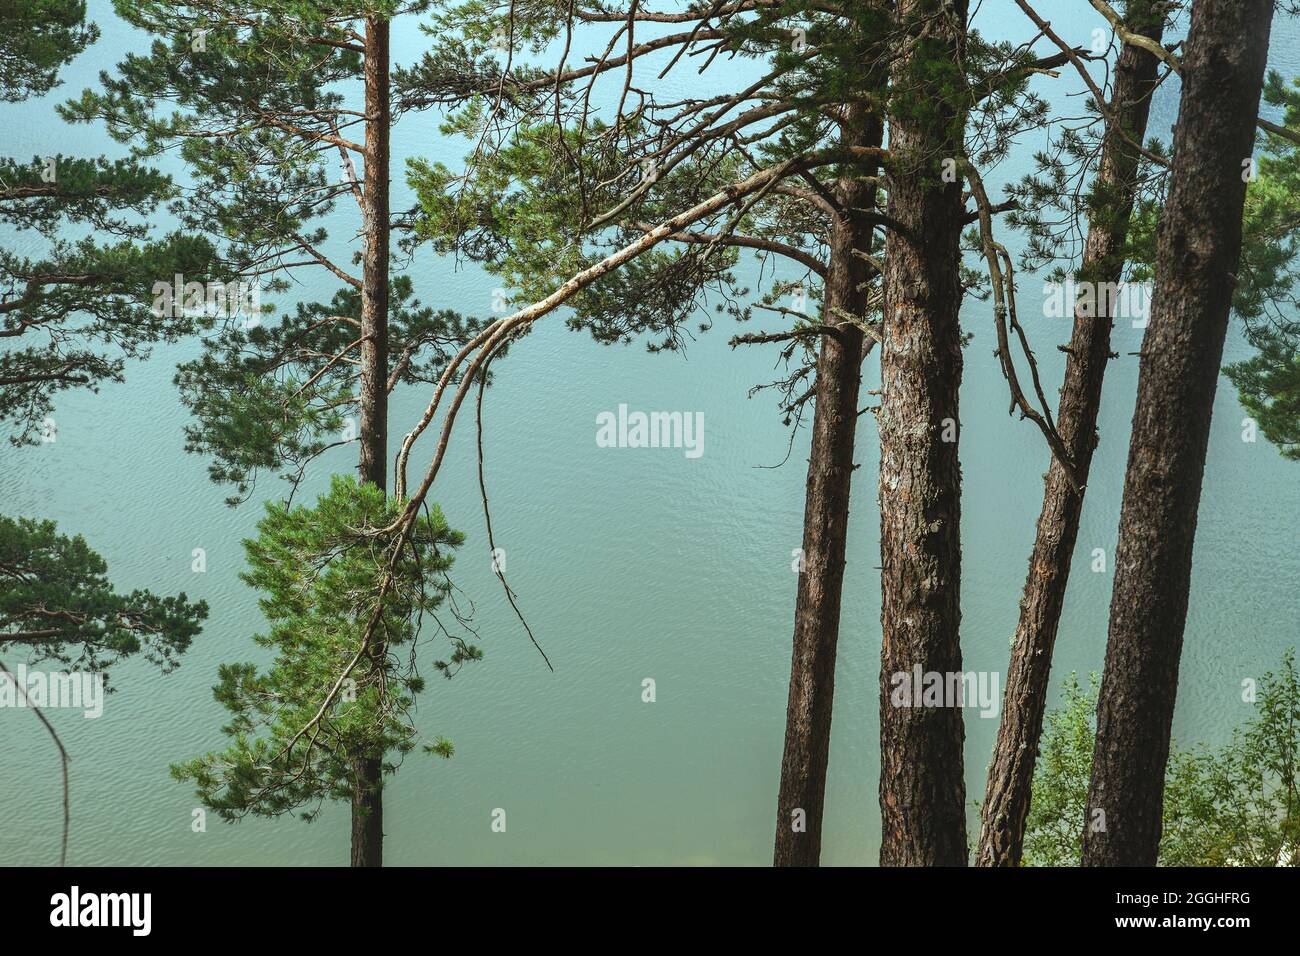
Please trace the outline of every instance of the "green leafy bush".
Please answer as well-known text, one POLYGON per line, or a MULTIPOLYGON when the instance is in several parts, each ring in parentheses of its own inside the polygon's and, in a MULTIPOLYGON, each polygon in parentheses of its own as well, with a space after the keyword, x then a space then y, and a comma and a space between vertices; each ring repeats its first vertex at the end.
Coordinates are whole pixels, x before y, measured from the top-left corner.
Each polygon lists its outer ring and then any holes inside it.
MULTIPOLYGON (((1174 866, 1300 866, 1300 683, 1293 649, 1284 654, 1280 673, 1266 673, 1252 696, 1256 714, 1233 732, 1230 742, 1221 748, 1171 752, 1166 774, 1160 864, 1174 866)), ((1079 862, 1095 731, 1096 677, 1085 690, 1072 673, 1065 683, 1063 707, 1048 714, 1042 738, 1024 844, 1024 864, 1034 866, 1073 866, 1079 862)))

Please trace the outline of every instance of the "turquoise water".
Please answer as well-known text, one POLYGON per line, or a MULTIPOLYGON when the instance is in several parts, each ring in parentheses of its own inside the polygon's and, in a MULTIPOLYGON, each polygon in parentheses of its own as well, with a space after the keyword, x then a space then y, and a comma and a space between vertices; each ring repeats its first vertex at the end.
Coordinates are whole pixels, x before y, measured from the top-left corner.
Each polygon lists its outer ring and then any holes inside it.
MULTIPOLYGON (((411 757, 386 790, 387 861, 392 864, 766 864, 770 861, 795 589, 790 552, 800 544, 807 431, 782 468, 789 437, 768 397, 746 398, 750 386, 773 379, 773 351, 728 349, 725 324, 695 341, 683 358, 600 346, 564 329, 560 315, 549 317, 501 363, 484 411, 487 476, 497 540, 522 607, 557 670, 552 675, 530 645, 492 575, 477 488, 472 428, 459 430, 434 493, 453 524, 468 533, 453 576, 473 601, 484 659, 449 682, 432 680, 418 711, 421 732, 455 740, 453 760, 411 757), (625 402, 631 409, 703 411, 706 451, 693 461, 677 450, 596 448, 596 416, 625 402), (656 680, 657 702, 641 702, 643 679, 656 680), (507 811, 506 833, 491 831, 494 809, 507 811)), ((171 382, 174 366, 197 349, 189 342, 129 368, 126 383, 58 400, 56 443, 0 452, 0 500, 4 513, 53 518, 104 554, 116 585, 206 598, 212 617, 177 671, 163 678, 142 662, 119 667, 103 718, 50 712, 72 755, 72 864, 327 864, 347 862, 348 811, 330 807, 317 822, 249 820, 192 833, 193 793, 167 776, 167 764, 219 746, 224 713, 209 693, 220 661, 264 659, 248 638, 262 625, 253 592, 240 582, 241 539, 251 534, 261 506, 225 507, 200 458, 183 454, 184 413, 171 382), (192 549, 206 549, 207 572, 191 571, 192 549)), ((1273 666, 1298 635, 1300 471, 1266 443, 1241 442, 1242 412, 1226 382, 1219 387, 1201 512, 1175 733, 1181 742, 1216 741, 1247 714, 1239 682, 1273 666)), ((962 319, 973 335, 963 385, 963 644, 966 669, 1004 672, 1048 457, 1035 428, 1007 417, 1006 387, 995 363, 989 305, 970 299, 962 319)), ((862 415, 842 625, 823 862, 875 863, 879 828, 876 800, 879 631, 877 448, 873 416, 862 415)), ((1120 322, 1101 417, 1101 434, 1056 656, 1056 674, 1101 669, 1111 574, 1090 571, 1092 549, 1114 547, 1141 332, 1120 322)), ((56 861, 60 822, 57 754, 31 713, 0 709, 0 808, 7 825, 0 861, 17 865, 56 861)), ((78 92, 142 39, 114 18, 107 0, 89 4, 105 36, 66 71, 66 85, 44 100, 0 108, 0 154, 120 153, 100 129, 62 125, 50 104, 78 92)), ((428 304, 486 315, 496 281, 425 254, 410 271, 428 304)), ((1059 381, 1069 320, 1039 318, 1040 282, 1022 276, 1020 305, 1051 395, 1059 381)), ((464 145, 440 139, 435 116, 406 118, 394 134, 394 166, 410 155, 455 159, 464 145)), ((979 797, 997 723, 966 711, 968 798, 979 797)), ((390 433, 403 434, 425 406, 427 389, 403 389, 392 401, 390 433)), ((989 33, 1027 39, 1018 11, 987 3, 976 22, 989 33)), ((1297 28, 1279 18, 1273 41, 1274 66, 1296 73, 1297 28)), ((310 475, 305 496, 325 489, 329 472, 351 470, 355 452, 340 448, 310 475)), ((1161 91, 1151 131, 1165 136, 1177 113, 1176 89, 1161 91)), ((394 32, 394 60, 411 62, 423 38, 407 23, 394 32)), ((1039 139, 1029 136, 990 184, 1019 176, 1039 139)), ((1086 13, 1055 28, 1086 44, 1095 19, 1086 13)), ((313 276, 302 297, 328 297, 333 284, 313 276)), ((412 458, 414 471, 433 453, 427 436, 412 458)), ((873 357, 863 387, 879 384, 873 357)), ((1234 335, 1228 359, 1247 354, 1234 335)), ((339 221, 335 249, 352 232, 339 221)))

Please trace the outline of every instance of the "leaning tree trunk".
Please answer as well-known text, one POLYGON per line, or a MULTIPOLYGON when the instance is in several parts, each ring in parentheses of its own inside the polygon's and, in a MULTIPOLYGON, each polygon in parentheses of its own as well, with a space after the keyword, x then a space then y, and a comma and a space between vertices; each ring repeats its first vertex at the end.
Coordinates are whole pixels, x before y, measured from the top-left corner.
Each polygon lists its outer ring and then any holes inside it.
POLYGON ((966 865, 967 859, 963 765, 964 726, 960 706, 893 706, 893 675, 911 675, 914 666, 944 674, 960 672, 960 491, 958 394, 963 362, 958 314, 962 295, 959 272, 963 203, 960 179, 942 174, 962 154, 965 109, 951 99, 960 88, 967 13, 966 0, 900 0, 897 13, 909 34, 925 29, 895 65, 887 174, 891 227, 887 237, 881 371, 879 507, 881 516, 882 636, 880 683, 880 806, 882 822, 881 865, 966 865))
POLYGON ((1097 712, 1097 734, 1084 828, 1082 860, 1085 865, 1155 865, 1160 841, 1164 780, 1188 601, 1194 537, 1214 399, 1241 245, 1246 162, 1251 156, 1273 11, 1273 0, 1195 0, 1182 70, 1183 87, 1174 143, 1172 181, 1160 225, 1152 315, 1144 340, 1121 514, 1106 656, 1097 712))
MULTIPOLYGON (((1007 676, 1002 715, 985 794, 977 862, 980 866, 1019 866, 1036 759, 1049 686, 1052 656, 1079 528, 1083 496, 1097 439, 1096 426, 1110 344, 1112 321, 1108 299, 1094 295, 1095 309, 1076 307, 1056 425, 1075 470, 1079 488, 1071 486, 1063 466, 1054 456, 1045 480, 1044 495, 1007 676)), ((1135 195, 1140 146, 1144 137, 1159 64, 1158 57, 1133 45, 1125 45, 1116 63, 1113 91, 1093 193, 1094 200, 1078 280, 1100 289, 1120 281, 1125 263, 1125 246, 1135 195)), ((1160 43, 1164 17, 1149 4, 1129 3, 1125 27, 1160 43)))
MULTIPOLYGON (((365 53, 365 149, 363 198, 365 246, 364 250, 361 329, 360 420, 359 480, 386 489, 387 425, 389 238, 389 22, 378 17, 366 20, 365 53)), ((353 754, 353 776, 351 866, 381 866, 383 852, 382 753, 353 754)), ((382 666, 382 648, 376 647, 374 666, 382 666)))
MULTIPOLYGON (((811 449, 808 468, 803 541, 803 567, 799 574, 785 740, 782 760, 774 854, 775 866, 817 866, 819 861, 851 483, 862 360, 871 341, 849 315, 864 323, 867 310, 867 285, 874 270, 862 255, 869 252, 873 226, 864 213, 875 204, 875 187, 862 180, 878 171, 874 166, 834 184, 841 210, 831 226, 829 267, 824 289, 823 322, 834 330, 820 336, 811 449)), ((853 145, 880 147, 883 135, 882 123, 855 105, 844 123, 844 139, 853 145)))

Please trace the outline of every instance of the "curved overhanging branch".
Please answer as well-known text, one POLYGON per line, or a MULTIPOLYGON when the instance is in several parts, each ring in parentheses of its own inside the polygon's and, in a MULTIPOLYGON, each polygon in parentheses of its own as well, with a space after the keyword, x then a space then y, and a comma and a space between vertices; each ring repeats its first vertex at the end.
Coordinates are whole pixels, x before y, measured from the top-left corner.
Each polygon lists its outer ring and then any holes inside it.
POLYGON ((404 437, 396 462, 395 475, 395 495, 406 498, 406 470, 412 446, 432 421, 451 382, 463 362, 474 352, 478 353, 470 362, 461 378, 461 383, 448 409, 435 455, 420 487, 409 499, 403 521, 409 521, 431 486, 443 459, 457 412, 485 358, 504 337, 542 317, 562 305, 575 294, 663 241, 668 240, 694 223, 772 185, 799 169, 831 164, 849 158, 872 158, 880 160, 888 155, 885 149, 856 147, 823 151, 784 161, 729 186, 644 233, 641 237, 573 276, 545 298, 490 324, 460 350, 443 371, 432 398, 416 427, 404 437))
POLYGON ((492 323, 462 347, 442 372, 431 400, 416 427, 405 436, 396 460, 394 495, 406 503, 402 514, 393 524, 373 532, 376 536, 395 534, 387 566, 377 591, 375 607, 367 622, 356 653, 336 679, 314 716, 297 732, 279 753, 283 757, 303 737, 312 735, 338 695, 348 676, 363 657, 372 635, 381 622, 385 598, 392 587, 398 558, 409 540, 423 503, 441 467, 460 405, 498 348, 511 336, 562 305, 576 293, 650 249, 702 219, 774 183, 797 170, 869 155, 880 161, 888 155, 885 149, 857 147, 820 152, 789 160, 757 172, 656 226, 634 241, 570 278, 546 298, 492 323), (465 360, 470 359, 448 408, 434 456, 417 491, 407 498, 406 468, 415 442, 433 420, 452 381, 465 360))
POLYGON ((1010 255, 993 237, 991 205, 980 174, 968 160, 961 159, 958 164, 969 183, 979 214, 979 227, 983 251, 987 264, 994 303, 994 317, 998 344, 997 355, 1004 376, 1008 382, 1011 398, 1010 413, 1019 412, 1022 419, 1027 418, 1034 422, 1043 433, 1054 456, 1060 463, 1072 488, 1079 492, 1080 486, 1073 461, 1051 418, 1050 408, 1042 389, 1034 356, 1022 327, 1016 319, 1010 255), (1030 367, 1035 392, 1044 410, 1040 412, 1032 406, 1023 392, 1011 354, 1009 326, 1016 334, 1030 367))
POLYGON ((631 243, 574 275, 547 297, 490 324, 462 348, 442 372, 430 402, 416 427, 405 436, 396 460, 394 495, 405 503, 401 516, 392 524, 372 532, 375 536, 394 535, 386 568, 377 589, 375 607, 369 617, 353 658, 337 677, 314 716, 281 748, 280 757, 290 752, 299 740, 309 736, 309 751, 320 723, 338 696, 349 675, 362 660, 376 630, 382 622, 384 602, 395 581, 398 558, 408 543, 423 504, 441 467, 458 412, 464 400, 500 346, 535 321, 558 308, 578 292, 687 227, 801 170, 858 158, 871 158, 880 163, 890 156, 887 150, 874 147, 848 147, 815 152, 759 171, 727 187, 659 225, 631 243), (452 381, 467 358, 468 362, 447 410, 434 456, 418 489, 407 498, 406 469, 414 443, 433 420, 452 381))
MULTIPOLYGON (((827 270, 825 264, 813 256, 791 245, 767 238, 742 235, 734 233, 707 233, 695 231, 681 231, 668 236, 672 241, 694 245, 743 247, 782 256, 803 265, 815 274, 824 278, 827 270)), ((654 227, 641 223, 631 223, 632 227, 644 232, 650 232, 654 227)))

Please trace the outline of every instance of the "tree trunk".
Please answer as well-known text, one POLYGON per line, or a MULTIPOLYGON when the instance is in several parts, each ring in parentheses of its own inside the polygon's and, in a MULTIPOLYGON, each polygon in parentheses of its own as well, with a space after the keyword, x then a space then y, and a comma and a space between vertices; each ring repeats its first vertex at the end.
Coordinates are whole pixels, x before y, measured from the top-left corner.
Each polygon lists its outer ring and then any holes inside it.
POLYGON ((378 867, 383 865, 383 836, 382 757, 360 757, 353 759, 352 766, 355 777, 355 787, 352 800, 351 835, 351 867, 378 867))
POLYGON ((899 0, 898 17, 908 33, 927 31, 895 64, 888 165, 889 214, 896 223, 887 236, 881 376, 879 505, 881 514, 882 636, 880 683, 880 806, 882 821, 881 865, 965 865, 967 861, 963 767, 964 728, 960 706, 893 706, 893 675, 911 675, 914 666, 943 674, 960 672, 960 472, 958 458, 958 394, 962 368, 959 265, 963 207, 961 179, 944 175, 943 159, 962 156, 965 111, 950 91, 959 90, 967 11, 966 0, 899 0))
MULTIPOLYGON (((1107 298, 1095 295, 1096 310, 1076 308, 1056 425, 1075 469, 1080 489, 1074 491, 1061 464, 1053 457, 1046 477, 1044 495, 1007 676, 1002 715, 986 788, 977 863, 982 866, 1019 866, 1036 759, 1049 686, 1052 656, 1079 527, 1083 496, 1097 439, 1096 425, 1110 346, 1112 319, 1107 298)), ((1133 144, 1142 144, 1160 61, 1154 55, 1133 45, 1124 45, 1116 64, 1109 119, 1117 124, 1106 129, 1093 191, 1095 201, 1077 281, 1102 287, 1120 281, 1125 263, 1124 249, 1134 202, 1139 155, 1133 144)), ((1150 13, 1150 4, 1129 3, 1125 26, 1160 43, 1164 16, 1150 13)))
MULTIPOLYGON (((824 289, 823 322, 836 330, 821 336, 816 372, 813 430, 808 469, 803 541, 803 568, 799 573, 785 739, 780 782, 774 856, 775 866, 816 866, 819 862, 845 552, 862 361, 871 344, 860 327, 844 319, 845 312, 865 322, 871 266, 858 253, 868 252, 873 229, 863 212, 875 205, 875 188, 858 178, 844 178, 836 183, 836 197, 842 209, 831 227, 829 267, 824 289)), ((844 140, 855 145, 880 147, 883 136, 882 122, 854 106, 844 125, 844 140)), ((861 176, 874 176, 878 168, 854 170, 861 176)))
MULTIPOLYGON (((379 18, 367 18, 365 42, 365 77, 364 248, 361 330, 360 417, 359 428, 360 450, 358 467, 360 480, 386 490, 387 424, 389 240, 389 22, 379 18)), ((383 845, 382 786, 383 753, 355 755, 352 762, 355 780, 352 804, 352 841, 351 862, 352 866, 381 866, 383 845)))
POLYGON ((1152 315, 1144 340, 1121 514, 1106 656, 1097 714, 1097 732, 1081 857, 1085 865, 1155 865, 1160 841, 1164 780, 1188 601, 1194 537, 1213 405, 1241 245, 1245 181, 1242 164, 1251 157, 1273 10, 1273 0, 1195 0, 1186 47, 1180 113, 1174 141, 1172 182, 1160 224, 1152 315))

